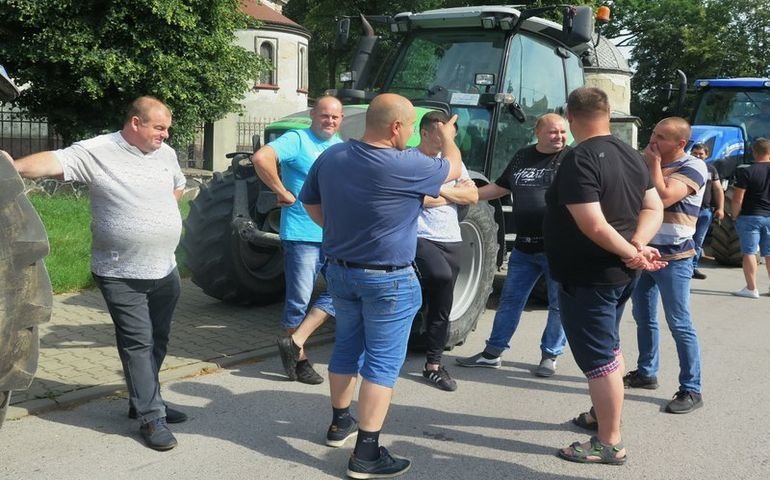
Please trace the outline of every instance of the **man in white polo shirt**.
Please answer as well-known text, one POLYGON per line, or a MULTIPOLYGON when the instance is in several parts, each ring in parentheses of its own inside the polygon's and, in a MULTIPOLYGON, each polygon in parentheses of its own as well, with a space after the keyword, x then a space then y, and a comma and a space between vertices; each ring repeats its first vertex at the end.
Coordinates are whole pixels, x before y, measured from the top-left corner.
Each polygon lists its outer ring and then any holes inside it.
POLYGON ((117 344, 129 394, 129 417, 142 419, 141 434, 149 447, 158 450, 170 450, 178 444, 166 424, 186 421, 186 414, 166 407, 160 395, 158 373, 166 353, 173 313, 180 294, 180 281, 174 254, 181 234, 182 223, 177 204, 185 184, 174 149, 165 144, 171 124, 171 113, 167 106, 154 97, 140 97, 130 105, 122 130, 78 142, 65 149, 37 153, 13 162, 20 175, 28 178, 57 177, 89 184, 92 219, 91 271, 103 295, 115 326, 117 344))

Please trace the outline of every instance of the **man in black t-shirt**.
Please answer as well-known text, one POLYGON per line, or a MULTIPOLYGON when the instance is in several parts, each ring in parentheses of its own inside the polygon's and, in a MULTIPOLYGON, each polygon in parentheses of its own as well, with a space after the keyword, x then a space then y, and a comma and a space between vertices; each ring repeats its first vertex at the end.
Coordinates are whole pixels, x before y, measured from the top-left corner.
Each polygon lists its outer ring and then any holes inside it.
POLYGON ((553 278, 560 283, 559 299, 563 326, 576 362, 587 377, 593 408, 572 420, 580 426, 598 431, 590 441, 582 444, 577 442, 559 451, 561 457, 574 462, 618 464, 626 461, 626 451, 621 440, 620 425, 624 390, 622 378, 624 364, 619 341, 619 324, 625 303, 629 298, 636 279, 636 270, 662 268, 658 252, 646 245, 660 227, 663 217, 663 205, 651 181, 649 172, 641 156, 632 148, 611 135, 609 126, 610 110, 607 95, 597 88, 578 88, 568 97, 567 118, 578 145, 566 155, 546 196, 547 208, 544 226, 545 248, 553 278))
POLYGON ((549 377, 555 373, 557 357, 563 352, 566 341, 559 314, 558 285, 551 280, 543 244, 542 224, 545 211, 545 193, 555 175, 560 160, 569 149, 566 145, 566 121, 560 116, 551 112, 539 118, 535 125, 536 144, 520 149, 496 182, 479 188, 479 200, 491 200, 513 193, 513 216, 516 227, 515 245, 509 257, 508 270, 491 333, 484 351, 470 357, 455 359, 460 366, 498 368, 501 364, 500 356, 509 347, 509 343, 516 329, 530 293, 541 275, 545 275, 548 290, 549 308, 547 322, 541 340, 541 362, 534 372, 536 376, 549 377))
POLYGON ((736 179, 731 208, 733 216, 736 220, 736 229, 740 238, 742 257, 742 264, 746 286, 733 295, 755 299, 759 297, 759 292, 756 281, 756 273, 757 267, 756 254, 758 250, 765 259, 765 264, 770 277, 770 139, 760 138, 753 143, 752 148, 754 163, 748 166, 743 166, 736 171, 736 179))

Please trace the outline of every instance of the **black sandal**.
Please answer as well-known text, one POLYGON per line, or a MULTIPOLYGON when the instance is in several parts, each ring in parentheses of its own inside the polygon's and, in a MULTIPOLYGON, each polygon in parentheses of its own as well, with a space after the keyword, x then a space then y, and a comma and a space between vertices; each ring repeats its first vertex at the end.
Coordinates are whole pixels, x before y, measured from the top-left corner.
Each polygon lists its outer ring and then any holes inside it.
POLYGON ((571 453, 567 453, 566 449, 562 449, 558 451, 558 455, 562 458, 569 461, 580 463, 593 463, 598 464, 621 465, 625 463, 627 459, 627 454, 620 457, 617 456, 618 452, 624 449, 622 442, 614 445, 608 445, 604 444, 594 435, 590 440, 590 450, 584 450, 580 442, 575 442, 567 448, 571 449, 571 453))
POLYGON ((581 428, 591 431, 598 431, 598 422, 593 405, 588 412, 584 412, 580 414, 576 417, 572 419, 572 423, 581 428))

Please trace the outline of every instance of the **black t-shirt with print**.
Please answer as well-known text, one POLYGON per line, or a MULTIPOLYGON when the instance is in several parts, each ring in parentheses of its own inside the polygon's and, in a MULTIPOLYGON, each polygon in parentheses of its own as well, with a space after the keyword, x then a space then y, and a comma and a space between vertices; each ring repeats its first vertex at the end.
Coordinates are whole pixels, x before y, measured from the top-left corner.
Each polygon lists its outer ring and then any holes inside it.
POLYGON ((770 162, 763 162, 739 167, 736 171, 736 176, 735 187, 746 190, 741 208, 740 215, 770 216, 770 162))
POLYGON ((535 145, 530 145, 519 150, 495 183, 499 186, 512 192, 512 215, 516 233, 515 249, 529 254, 542 253, 544 249, 542 226, 546 208, 545 194, 555 175, 558 164, 570 147, 556 153, 542 153, 537 150, 535 145))
POLYGON ((580 231, 566 205, 598 202, 608 223, 629 241, 635 231, 645 192, 653 187, 647 167, 640 154, 631 147, 612 135, 589 138, 575 147, 563 160, 552 185, 546 194, 547 210, 544 225, 545 246, 552 277, 559 282, 584 286, 621 286, 631 281, 637 273, 626 268, 619 256, 601 248, 580 231))

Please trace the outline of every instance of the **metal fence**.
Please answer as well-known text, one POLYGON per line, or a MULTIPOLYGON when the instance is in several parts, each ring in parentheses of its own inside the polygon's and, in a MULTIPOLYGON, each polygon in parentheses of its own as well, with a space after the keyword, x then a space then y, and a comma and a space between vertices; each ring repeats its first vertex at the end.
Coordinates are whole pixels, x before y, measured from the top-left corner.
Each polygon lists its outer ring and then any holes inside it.
POLYGON ((7 151, 14 158, 18 158, 41 151, 57 149, 63 146, 62 138, 49 127, 47 122, 31 119, 18 109, 6 104, 0 104, 0 149, 7 151))
POLYGON ((238 139, 237 145, 236 147, 237 151, 250 152, 253 150, 253 136, 258 134, 260 141, 263 141, 265 128, 271 123, 275 121, 275 118, 266 117, 260 118, 247 117, 237 121, 238 139))
MULTIPOLYGON (((0 149, 7 151, 14 158, 19 158, 36 152, 58 149, 64 147, 61 136, 55 133, 46 121, 34 120, 26 116, 24 112, 15 107, 5 104, 0 104, 0 149)), ((194 168, 203 168, 204 160, 204 124, 196 129, 193 141, 188 147, 176 148, 179 163, 181 167, 194 168)))

